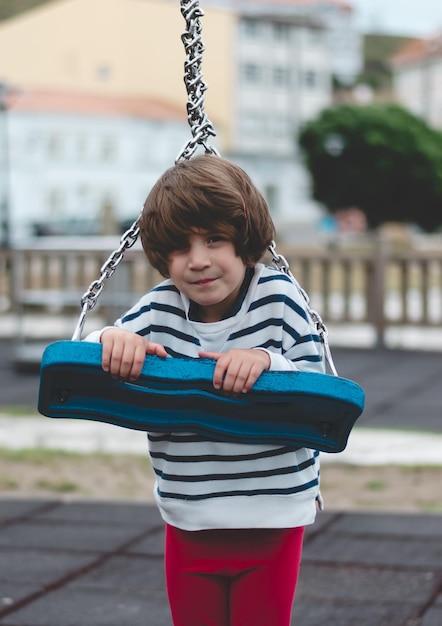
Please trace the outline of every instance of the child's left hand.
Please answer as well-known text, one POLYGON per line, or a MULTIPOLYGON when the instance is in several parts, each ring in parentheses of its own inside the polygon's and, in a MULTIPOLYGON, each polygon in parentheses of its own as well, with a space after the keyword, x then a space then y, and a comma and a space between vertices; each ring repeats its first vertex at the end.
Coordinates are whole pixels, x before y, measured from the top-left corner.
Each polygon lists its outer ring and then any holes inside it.
POLYGON ((234 394, 247 393, 262 373, 270 368, 270 359, 269 355, 266 351, 257 349, 233 349, 224 353, 200 351, 198 357, 213 359, 217 361, 214 373, 213 382, 215 388, 234 394))

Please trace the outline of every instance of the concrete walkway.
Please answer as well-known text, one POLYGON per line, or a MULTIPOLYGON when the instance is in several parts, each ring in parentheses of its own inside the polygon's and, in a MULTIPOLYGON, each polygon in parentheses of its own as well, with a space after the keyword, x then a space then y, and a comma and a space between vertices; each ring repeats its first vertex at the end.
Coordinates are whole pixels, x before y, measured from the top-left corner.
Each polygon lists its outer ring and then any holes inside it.
MULTIPOLYGON (((143 432, 125 429, 108 424, 85 420, 51 419, 39 415, 14 417, 2 412, 0 406, 0 448, 16 449, 35 448, 58 450, 85 453, 119 453, 143 455, 147 452, 146 436, 143 432)), ((381 428, 372 429, 358 426, 351 433, 347 447, 341 454, 322 454, 322 463, 346 463, 354 465, 378 465, 393 464, 405 466, 415 466, 420 464, 442 466, 442 434, 438 433, 381 428)))

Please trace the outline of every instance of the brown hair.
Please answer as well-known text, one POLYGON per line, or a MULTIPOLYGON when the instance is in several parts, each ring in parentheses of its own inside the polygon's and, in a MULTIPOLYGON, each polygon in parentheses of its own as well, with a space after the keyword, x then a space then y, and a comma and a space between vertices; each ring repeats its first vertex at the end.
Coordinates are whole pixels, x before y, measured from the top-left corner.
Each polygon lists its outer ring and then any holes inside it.
POLYGON ((213 155, 201 155, 189 160, 179 162, 165 172, 154 185, 147 198, 139 221, 141 242, 149 262, 164 276, 168 276, 167 263, 170 253, 187 245, 187 239, 194 228, 224 235, 234 244, 236 254, 241 257, 246 265, 251 266, 258 262, 275 237, 275 231, 267 203, 244 170, 226 159, 213 155))

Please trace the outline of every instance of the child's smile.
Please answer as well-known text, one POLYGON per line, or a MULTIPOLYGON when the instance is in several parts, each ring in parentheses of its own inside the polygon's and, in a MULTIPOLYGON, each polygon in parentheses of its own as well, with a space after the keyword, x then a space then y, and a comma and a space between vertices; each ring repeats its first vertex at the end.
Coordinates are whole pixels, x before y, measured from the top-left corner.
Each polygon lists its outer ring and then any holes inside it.
POLYGON ((192 300, 200 306, 200 319, 205 322, 212 322, 221 320, 229 311, 233 305, 239 293, 244 278, 246 267, 241 257, 237 256, 233 243, 219 235, 196 230, 189 236, 186 248, 173 251, 169 256, 168 263, 169 274, 176 287, 192 300))
POLYGON ((203 286, 211 284, 216 280, 218 279, 214 278, 207 278, 205 279, 201 279, 195 282, 194 284, 203 286))

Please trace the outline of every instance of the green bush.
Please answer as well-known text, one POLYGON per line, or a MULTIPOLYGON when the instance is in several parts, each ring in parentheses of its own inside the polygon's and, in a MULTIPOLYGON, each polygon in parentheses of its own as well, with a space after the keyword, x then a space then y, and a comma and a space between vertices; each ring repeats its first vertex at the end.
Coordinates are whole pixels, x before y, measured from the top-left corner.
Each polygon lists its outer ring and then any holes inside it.
POLYGON ((314 197, 332 212, 345 208, 357 207, 364 212, 370 227, 375 227, 387 221, 396 221, 416 224, 426 231, 436 230, 442 223, 442 133, 429 127, 424 121, 399 106, 391 104, 373 104, 368 106, 350 105, 338 105, 324 110, 318 118, 306 124, 299 134, 299 143, 305 155, 307 165, 312 176, 314 197))

